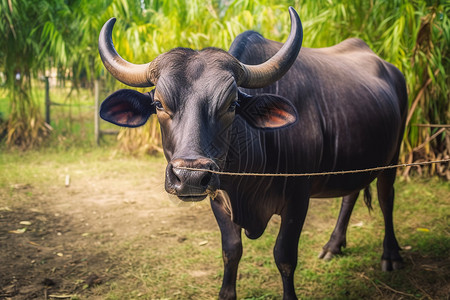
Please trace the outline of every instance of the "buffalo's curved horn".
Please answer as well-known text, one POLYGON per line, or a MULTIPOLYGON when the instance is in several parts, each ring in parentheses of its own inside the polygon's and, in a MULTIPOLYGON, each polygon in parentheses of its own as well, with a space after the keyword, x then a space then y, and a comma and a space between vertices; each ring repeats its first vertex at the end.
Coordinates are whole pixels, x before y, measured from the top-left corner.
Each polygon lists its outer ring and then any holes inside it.
POLYGON ((288 39, 279 51, 275 55, 265 62, 258 65, 248 65, 241 63, 244 70, 243 78, 239 78, 238 85, 245 88, 262 88, 280 79, 289 69, 295 61, 301 48, 303 36, 303 31, 300 19, 297 13, 293 7, 289 7, 291 22, 291 30, 288 39))
POLYGON ((154 85, 149 79, 151 70, 150 63, 144 64, 133 64, 125 60, 117 53, 112 40, 112 32, 116 19, 111 17, 104 25, 101 30, 99 37, 99 52, 105 68, 117 79, 127 85, 135 87, 150 87, 154 85))

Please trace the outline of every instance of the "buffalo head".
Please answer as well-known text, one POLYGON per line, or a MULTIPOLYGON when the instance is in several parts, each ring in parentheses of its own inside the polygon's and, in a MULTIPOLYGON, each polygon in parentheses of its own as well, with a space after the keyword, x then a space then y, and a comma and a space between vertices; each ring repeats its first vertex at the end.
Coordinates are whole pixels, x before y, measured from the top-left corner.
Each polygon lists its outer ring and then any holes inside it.
POLYGON ((119 126, 136 127, 143 125, 152 114, 156 113, 161 127, 164 151, 168 164, 166 171, 165 187, 167 192, 176 195, 184 201, 200 201, 208 195, 212 195, 220 188, 218 176, 207 171, 223 169, 230 142, 230 130, 237 114, 251 126, 263 130, 271 130, 287 126, 296 122, 297 112, 288 100, 277 95, 265 94, 251 96, 242 92, 238 88, 262 88, 281 78, 289 69, 296 59, 301 48, 302 36, 302 27, 299 17, 293 8, 289 8, 291 19, 291 32, 285 44, 271 59, 259 65, 247 65, 242 63, 226 51, 215 48, 207 48, 199 51, 183 48, 176 48, 159 56, 149 63, 140 65, 133 64, 120 57, 114 47, 111 37, 115 19, 110 19, 102 28, 99 39, 99 51, 104 65, 113 76, 125 84, 135 87, 156 87, 151 92, 143 93, 132 90, 120 90, 110 95, 101 105, 100 114, 102 118, 119 126), (190 167, 204 169, 206 171, 190 171, 177 167, 190 167))

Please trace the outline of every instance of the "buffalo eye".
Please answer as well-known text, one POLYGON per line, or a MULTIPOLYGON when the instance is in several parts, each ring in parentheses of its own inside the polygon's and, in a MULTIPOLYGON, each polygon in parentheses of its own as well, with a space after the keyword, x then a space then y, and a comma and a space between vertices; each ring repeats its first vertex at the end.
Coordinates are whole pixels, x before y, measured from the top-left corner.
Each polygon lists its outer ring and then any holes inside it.
POLYGON ((164 108, 161 102, 156 100, 155 99, 154 104, 156 108, 156 109, 160 110, 164 110, 164 108))
POLYGON ((229 107, 228 110, 229 112, 233 112, 235 111, 237 106, 239 106, 239 103, 237 101, 233 101, 229 107))

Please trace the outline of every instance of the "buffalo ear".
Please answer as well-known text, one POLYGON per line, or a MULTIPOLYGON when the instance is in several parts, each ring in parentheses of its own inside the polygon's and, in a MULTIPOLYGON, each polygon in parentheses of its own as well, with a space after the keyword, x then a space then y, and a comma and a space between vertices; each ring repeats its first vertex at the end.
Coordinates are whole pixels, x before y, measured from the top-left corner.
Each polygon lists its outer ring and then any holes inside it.
POLYGON ((238 108, 237 113, 247 121, 253 127, 266 130, 283 128, 296 123, 298 118, 297 111, 290 101, 283 97, 278 95, 272 94, 249 95, 239 92, 240 105, 238 108))
POLYGON ((156 112, 153 100, 154 90, 144 94, 133 90, 123 89, 115 92, 106 98, 101 105, 100 110, 100 115, 102 119, 117 125, 125 127, 138 127, 144 125, 151 114, 156 112))

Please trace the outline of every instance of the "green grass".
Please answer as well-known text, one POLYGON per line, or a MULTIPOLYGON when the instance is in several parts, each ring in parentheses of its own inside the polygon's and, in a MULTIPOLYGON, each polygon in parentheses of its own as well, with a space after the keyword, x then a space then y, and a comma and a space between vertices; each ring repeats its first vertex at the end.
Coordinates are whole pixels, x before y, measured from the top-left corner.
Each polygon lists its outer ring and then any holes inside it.
MULTIPOLYGON (((382 249, 383 223, 378 207, 370 216, 362 204, 356 207, 351 224, 364 220, 364 227, 350 227, 348 237, 348 249, 344 249, 344 255, 329 262, 324 262, 317 259, 317 254, 328 238, 332 228, 317 231, 316 222, 307 222, 300 244, 299 253, 299 263, 295 280, 298 295, 305 299, 377 299, 405 297, 419 299, 427 298, 430 293, 438 299, 446 295, 432 289, 437 280, 443 285, 443 274, 449 274, 448 253, 450 249, 449 224, 449 202, 450 188, 449 184, 435 179, 416 179, 409 183, 397 183, 397 204, 395 214, 397 232, 400 244, 412 249, 402 252, 407 267, 399 272, 384 273, 380 271, 380 258, 382 249), (428 271, 421 264, 431 264, 435 271, 428 271), (421 232, 416 230, 423 227, 429 228, 429 232, 421 232)), ((138 251, 138 256, 152 265, 158 265, 153 276, 140 277, 137 285, 132 287, 123 285, 111 287, 107 299, 118 299, 127 298, 128 293, 143 286, 147 288, 147 293, 141 292, 142 299, 147 299, 146 295, 157 295, 162 298, 203 299, 198 295, 208 295, 204 298, 214 298, 219 289, 221 275, 221 263, 218 233, 206 233, 196 232, 189 235, 189 240, 208 239, 215 242, 209 247, 199 249, 190 244, 172 248, 154 254, 152 250, 138 251), (185 272, 204 264, 217 269, 216 275, 208 281, 197 283, 185 272), (167 289, 174 280, 182 289, 167 289)), ((272 249, 278 229, 278 223, 272 221, 263 237, 255 241, 244 239, 244 254, 240 266, 238 285, 238 294, 244 299, 280 299, 281 285, 277 269, 272 258, 272 249)), ((319 218, 321 223, 330 223, 328 217, 330 213, 336 216, 340 200, 330 200, 330 205, 313 206, 310 212, 319 218)), ((147 274, 148 269, 139 267, 132 270, 123 280, 127 282, 131 274, 147 274)), ((137 253, 129 252, 126 256, 131 257, 137 253)))
MULTIPOLYGON (((298 293, 308 299, 329 298, 335 299, 344 298, 371 298, 376 289, 367 287, 367 280, 362 280, 361 274, 366 276, 375 281, 390 282, 395 276, 384 274, 379 271, 379 259, 381 254, 382 228, 381 218, 375 216, 364 229, 350 229, 349 236, 349 249, 345 251, 345 255, 329 263, 319 261, 316 257, 322 245, 326 242, 332 227, 326 232, 321 232, 303 236, 300 243, 299 256, 299 265, 296 275, 296 284, 298 293)), ((271 224, 266 233, 261 239, 254 241, 244 240, 244 255, 240 267, 240 278, 238 286, 238 290, 243 297, 251 299, 279 299, 279 294, 281 290, 278 273, 271 254, 277 231, 277 225, 271 224)), ((433 229, 434 234, 427 236, 416 232, 414 227, 406 227, 397 225, 402 229, 399 237, 403 245, 413 245, 413 253, 425 256, 437 257, 441 259, 445 257, 450 248, 448 232, 444 234, 448 227, 442 226, 433 229)), ((392 286, 401 290, 408 285, 408 277, 405 273, 392 286)), ((357 210, 352 218, 360 218, 368 213, 364 207, 357 210)), ((439 216, 424 218, 425 223, 434 223, 439 216)), ((423 215, 433 215, 433 209, 429 211, 420 210, 423 215)), ((444 191, 448 190, 441 196, 449 196, 448 186, 443 185, 444 191)), ((202 253, 200 257, 208 257, 206 253, 202 253)), ((314 231, 307 226, 304 230, 314 231)), ((183 251, 176 254, 183 257, 183 251)), ((401 219, 397 212, 397 219, 401 219)), ((423 187, 425 183, 419 183, 423 187)), ((159 257, 164 261, 167 259, 159 257)))
MULTIPOLYGON (((318 199, 312 200, 299 246, 299 262, 295 277, 296 292, 300 298, 308 299, 445 299, 448 289, 450 238, 449 226, 450 214, 450 184, 434 178, 414 178, 409 182, 396 181, 395 228, 400 245, 406 249, 402 253, 405 263, 405 269, 387 274, 380 271, 380 262, 384 227, 382 217, 374 195, 374 211, 369 214, 362 201, 358 201, 351 219, 347 237, 347 247, 342 255, 329 262, 316 259, 322 246, 326 243, 335 223, 340 205, 340 199, 318 199)), ((165 229, 144 230, 138 235, 131 233, 121 238, 109 239, 107 235, 98 229, 85 238, 93 247, 83 249, 85 257, 94 256, 105 262, 105 269, 93 268, 97 274, 107 274, 104 284, 77 291, 78 299, 216 299, 222 281, 222 267, 220 234, 209 212, 207 202, 184 209, 184 214, 167 220, 172 225, 165 229), (198 215, 209 218, 203 225, 192 231, 190 219, 198 215)), ((139 159, 118 154, 108 147, 94 149, 76 148, 67 151, 59 149, 21 153, 6 151, 0 157, 0 206, 32 208, 39 205, 40 198, 50 200, 57 187, 57 182, 63 182, 62 176, 69 170, 75 178, 78 171, 83 171, 83 177, 87 182, 101 180, 107 185, 119 176, 131 181, 123 186, 124 191, 128 187, 139 187, 141 178, 163 182, 163 177, 156 179, 151 177, 163 174, 165 163, 163 158, 144 157, 139 159), (11 187, 16 184, 28 184, 34 187, 20 194, 11 187)), ((281 299, 282 287, 278 271, 273 259, 272 250, 278 230, 279 218, 273 218, 263 236, 255 241, 243 237, 244 253, 240 264, 237 289, 239 299, 281 299)), ((64 280, 78 282, 81 275, 75 273, 64 280)), ((170 199, 161 199, 162 206, 166 202, 170 205, 170 199)))

